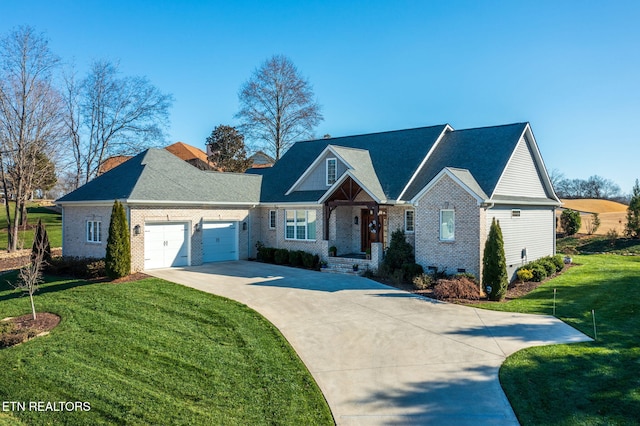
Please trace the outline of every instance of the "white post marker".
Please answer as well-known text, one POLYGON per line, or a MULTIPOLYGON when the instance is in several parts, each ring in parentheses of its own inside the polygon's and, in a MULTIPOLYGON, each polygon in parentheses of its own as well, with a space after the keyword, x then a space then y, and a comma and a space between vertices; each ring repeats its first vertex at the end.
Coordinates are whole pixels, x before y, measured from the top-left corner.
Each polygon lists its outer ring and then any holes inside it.
POLYGON ((597 332, 596 325, 595 314, 595 310, 592 309, 593 326, 594 330, 594 340, 597 340, 597 332))

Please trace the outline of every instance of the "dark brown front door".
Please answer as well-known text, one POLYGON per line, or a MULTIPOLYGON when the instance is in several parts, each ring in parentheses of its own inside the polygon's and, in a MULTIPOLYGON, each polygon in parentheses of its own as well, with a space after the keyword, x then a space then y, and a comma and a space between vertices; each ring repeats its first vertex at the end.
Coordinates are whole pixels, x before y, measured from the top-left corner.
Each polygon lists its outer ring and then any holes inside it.
POLYGON ((379 217, 375 218, 374 214, 368 209, 361 209, 361 251, 365 252, 371 248, 371 242, 384 242, 383 227, 379 217), (378 231, 380 235, 378 236, 378 231))

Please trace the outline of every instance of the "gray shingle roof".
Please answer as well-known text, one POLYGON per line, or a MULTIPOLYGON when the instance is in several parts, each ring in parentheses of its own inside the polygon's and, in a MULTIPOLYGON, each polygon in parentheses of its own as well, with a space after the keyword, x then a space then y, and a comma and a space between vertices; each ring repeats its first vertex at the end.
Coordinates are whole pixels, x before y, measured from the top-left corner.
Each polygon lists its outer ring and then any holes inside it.
POLYGON ((261 202, 316 202, 324 192, 317 196, 318 191, 293 192, 288 195, 284 195, 288 190, 329 144, 349 148, 356 148, 368 151, 376 175, 386 199, 395 200, 447 125, 438 125, 429 127, 362 135, 306 141, 294 144, 274 166, 263 173, 261 202))
POLYGON ((167 202, 215 204, 254 204, 259 202, 261 177, 245 174, 210 172, 202 171, 185 162, 163 149, 148 149, 122 164, 56 201, 63 204, 69 202, 124 200, 146 202, 167 202))
POLYGON ((459 130, 447 132, 403 196, 403 200, 410 200, 444 168, 447 167, 468 170, 483 191, 490 196, 493 192, 500 178, 528 123, 516 123, 507 125, 459 130))

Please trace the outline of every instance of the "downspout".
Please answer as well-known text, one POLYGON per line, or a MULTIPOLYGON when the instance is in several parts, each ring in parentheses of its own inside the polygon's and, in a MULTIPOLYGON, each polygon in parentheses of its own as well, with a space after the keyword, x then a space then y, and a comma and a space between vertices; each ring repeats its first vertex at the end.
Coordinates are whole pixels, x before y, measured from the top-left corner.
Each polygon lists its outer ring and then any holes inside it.
MULTIPOLYGON (((64 212, 64 207, 65 206, 61 205, 61 210, 62 230, 61 234, 62 242, 62 256, 64 256, 64 252, 65 242, 64 238, 65 230, 64 232, 65 227, 64 212)), ((85 232, 86 234, 86 229, 85 232)))

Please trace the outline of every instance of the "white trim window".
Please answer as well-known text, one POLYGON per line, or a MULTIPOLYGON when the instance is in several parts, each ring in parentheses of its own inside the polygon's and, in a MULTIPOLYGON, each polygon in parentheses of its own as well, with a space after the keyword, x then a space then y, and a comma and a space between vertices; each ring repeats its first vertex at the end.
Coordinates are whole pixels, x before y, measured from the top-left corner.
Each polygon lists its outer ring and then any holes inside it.
POLYGON ((405 210, 404 221, 404 227, 405 233, 414 233, 415 231, 415 210, 405 210))
POLYGON ((86 225, 86 234, 87 242, 96 243, 102 243, 102 238, 101 221, 95 220, 87 220, 86 225))
POLYGON ((269 210, 269 214, 268 218, 269 222, 269 229, 276 229, 277 219, 277 211, 275 210, 269 210))
POLYGON ((335 158, 327 158, 326 163, 326 185, 329 186, 333 185, 336 182, 337 178, 337 159, 335 158))
POLYGON ((286 218, 285 223, 285 240, 298 240, 315 241, 316 237, 316 210, 286 210, 285 215, 286 218))
POLYGON ((455 211, 448 209, 441 209, 440 212, 440 241, 455 241, 455 211))

